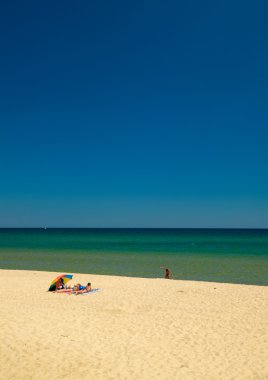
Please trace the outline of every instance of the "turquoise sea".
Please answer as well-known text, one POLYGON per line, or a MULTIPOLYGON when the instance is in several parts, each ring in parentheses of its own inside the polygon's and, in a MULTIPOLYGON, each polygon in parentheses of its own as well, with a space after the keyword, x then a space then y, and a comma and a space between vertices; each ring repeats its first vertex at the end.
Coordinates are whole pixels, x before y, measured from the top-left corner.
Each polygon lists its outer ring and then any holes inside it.
POLYGON ((112 275, 120 275, 140 277, 163 277, 163 271, 159 268, 162 265, 171 269, 176 279, 209 281, 264 285, 268 285, 268 230, 208 229, 0 229, 0 269, 23 269, 65 272, 90 273, 112 275))

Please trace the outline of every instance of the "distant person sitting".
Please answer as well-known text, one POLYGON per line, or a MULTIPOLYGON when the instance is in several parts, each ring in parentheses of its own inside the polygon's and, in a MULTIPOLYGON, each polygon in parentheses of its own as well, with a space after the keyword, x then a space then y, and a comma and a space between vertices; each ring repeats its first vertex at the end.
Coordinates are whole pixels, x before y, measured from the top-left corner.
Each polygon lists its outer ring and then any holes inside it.
POLYGON ((56 287, 56 291, 62 290, 65 289, 65 286, 62 278, 60 278, 58 282, 57 280, 56 287))
POLYGON ((171 270, 162 266, 159 268, 164 269, 165 269, 164 276, 165 279, 171 279, 173 276, 173 274, 171 270))

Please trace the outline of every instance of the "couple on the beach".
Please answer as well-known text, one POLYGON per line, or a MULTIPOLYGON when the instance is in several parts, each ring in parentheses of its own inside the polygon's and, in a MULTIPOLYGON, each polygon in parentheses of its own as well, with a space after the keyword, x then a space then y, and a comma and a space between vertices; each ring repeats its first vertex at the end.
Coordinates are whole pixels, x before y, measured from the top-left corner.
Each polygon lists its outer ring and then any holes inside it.
POLYGON ((65 286, 61 280, 56 284, 56 293, 63 293, 79 295, 80 294, 89 292, 92 290, 90 282, 88 282, 86 286, 83 286, 79 283, 76 284, 71 287, 69 286, 65 286))

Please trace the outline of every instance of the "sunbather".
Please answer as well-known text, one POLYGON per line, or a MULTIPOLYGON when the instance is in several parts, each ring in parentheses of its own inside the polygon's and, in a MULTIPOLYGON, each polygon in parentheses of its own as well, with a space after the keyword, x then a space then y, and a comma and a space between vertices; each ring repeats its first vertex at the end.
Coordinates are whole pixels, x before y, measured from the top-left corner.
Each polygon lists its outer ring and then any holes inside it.
POLYGON ((57 293, 78 294, 89 292, 91 289, 91 283, 89 283, 85 286, 80 285, 79 283, 72 286, 73 287, 69 287, 62 289, 56 290, 57 293))
POLYGON ((64 288, 56 289, 56 292, 59 293, 71 293, 75 291, 79 291, 81 288, 85 288, 86 287, 82 287, 82 285, 78 283, 78 284, 73 285, 72 287, 70 286, 64 288))
POLYGON ((91 283, 89 283, 85 286, 87 287, 81 287, 83 288, 76 291, 74 291, 74 294, 78 295, 79 294, 90 292, 92 290, 91 287, 91 283))

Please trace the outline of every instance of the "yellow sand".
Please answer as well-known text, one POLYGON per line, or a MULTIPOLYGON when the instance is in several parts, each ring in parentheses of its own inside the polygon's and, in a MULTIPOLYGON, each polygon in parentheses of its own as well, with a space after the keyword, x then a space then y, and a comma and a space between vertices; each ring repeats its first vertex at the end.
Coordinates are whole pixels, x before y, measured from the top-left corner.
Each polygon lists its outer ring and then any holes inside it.
POLYGON ((72 283, 78 282, 85 283, 91 280, 93 287, 102 288, 101 292, 80 296, 57 294, 46 292, 50 282, 58 273, 27 271, 14 271, 0 270, 1 282, 0 287, 0 379, 54 379, 88 379, 93 380, 120 379, 169 379, 201 379, 208 380, 249 379, 268 380, 268 287, 179 281, 160 279, 146 279, 75 274, 72 283))

